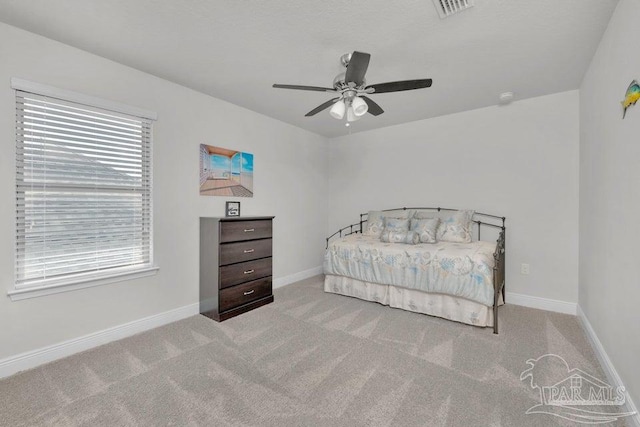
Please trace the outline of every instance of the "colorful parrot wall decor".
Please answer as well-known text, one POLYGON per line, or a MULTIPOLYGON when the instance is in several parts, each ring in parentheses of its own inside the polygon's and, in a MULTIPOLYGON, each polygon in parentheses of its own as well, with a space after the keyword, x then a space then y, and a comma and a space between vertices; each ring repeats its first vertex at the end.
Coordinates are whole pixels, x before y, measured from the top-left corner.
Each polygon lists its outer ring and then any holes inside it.
POLYGON ((624 100, 622 101, 623 111, 623 120, 627 110, 631 105, 635 105, 640 98, 640 84, 634 79, 629 86, 626 92, 624 100))

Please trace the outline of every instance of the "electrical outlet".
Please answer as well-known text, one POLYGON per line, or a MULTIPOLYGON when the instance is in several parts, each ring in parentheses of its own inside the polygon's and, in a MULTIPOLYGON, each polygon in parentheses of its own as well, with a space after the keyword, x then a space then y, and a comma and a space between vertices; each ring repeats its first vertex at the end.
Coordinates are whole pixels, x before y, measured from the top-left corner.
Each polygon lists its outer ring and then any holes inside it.
POLYGON ((530 265, 525 263, 521 264, 521 274, 524 275, 529 275, 530 273, 530 265))

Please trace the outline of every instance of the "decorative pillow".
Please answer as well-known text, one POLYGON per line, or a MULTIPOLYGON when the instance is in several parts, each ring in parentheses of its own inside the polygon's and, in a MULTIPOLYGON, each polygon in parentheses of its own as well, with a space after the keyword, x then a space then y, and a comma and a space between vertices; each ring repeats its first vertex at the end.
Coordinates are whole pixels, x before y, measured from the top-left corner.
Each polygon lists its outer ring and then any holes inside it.
POLYGON ((369 211, 366 224, 366 228, 363 233, 365 235, 375 236, 375 237, 379 238, 383 230, 384 226, 384 217, 395 218, 409 218, 410 211, 406 211, 392 211, 388 212, 376 211, 369 211))
POLYGON ((440 223, 437 230, 437 240, 440 241, 462 243, 468 243, 472 241, 471 233, 472 227, 472 219, 474 212, 473 210, 460 210, 443 219, 440 223))
POLYGON ((403 231, 393 231, 385 228, 381 235, 381 241, 389 243, 399 243, 410 244, 414 245, 420 242, 419 234, 414 231, 407 230, 403 231))
POLYGON ((411 219, 411 224, 410 229, 416 232, 419 236, 420 242, 425 243, 436 243, 437 239, 436 240, 438 226, 440 222, 440 218, 427 218, 423 219, 411 219))
POLYGON ((392 218, 384 217, 384 227, 383 232, 386 231, 400 232, 409 231, 410 219, 392 218))

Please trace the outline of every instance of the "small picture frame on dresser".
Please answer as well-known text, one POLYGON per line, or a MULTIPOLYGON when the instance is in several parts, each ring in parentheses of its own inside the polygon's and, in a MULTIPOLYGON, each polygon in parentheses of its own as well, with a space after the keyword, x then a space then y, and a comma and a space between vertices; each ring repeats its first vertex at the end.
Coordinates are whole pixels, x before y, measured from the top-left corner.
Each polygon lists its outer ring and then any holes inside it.
POLYGON ((236 201, 228 201, 226 202, 225 211, 225 216, 228 217, 239 217, 240 215, 240 202, 236 201))

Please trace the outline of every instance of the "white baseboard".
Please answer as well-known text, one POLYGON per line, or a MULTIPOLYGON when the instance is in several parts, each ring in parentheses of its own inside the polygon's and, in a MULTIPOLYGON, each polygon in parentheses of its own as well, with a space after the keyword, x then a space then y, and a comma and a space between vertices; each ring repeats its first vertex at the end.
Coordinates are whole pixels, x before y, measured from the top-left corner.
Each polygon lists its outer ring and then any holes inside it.
POLYGON ((550 311, 574 315, 577 315, 577 303, 574 303, 557 300, 538 297, 515 293, 506 292, 506 303, 550 311))
POLYGON ((313 268, 296 273, 286 276, 274 279, 272 285, 274 289, 279 288, 292 283, 312 277, 323 273, 323 266, 318 266, 313 268))
MULTIPOLYGON (((577 316, 579 320, 604 371, 612 387, 624 387, 624 384, 600 341, 586 316, 579 305, 577 307, 577 316)), ((624 419, 631 427, 640 427, 640 416, 634 403, 627 392, 626 398, 624 412, 636 412, 634 416, 625 417, 624 419)))
POLYGON ((21 371, 29 369, 117 340, 195 315, 199 313, 199 303, 195 303, 127 323, 52 345, 13 356, 0 360, 0 378, 7 377, 21 371))

